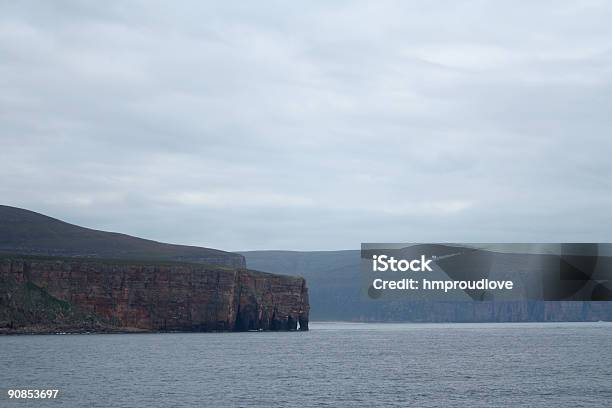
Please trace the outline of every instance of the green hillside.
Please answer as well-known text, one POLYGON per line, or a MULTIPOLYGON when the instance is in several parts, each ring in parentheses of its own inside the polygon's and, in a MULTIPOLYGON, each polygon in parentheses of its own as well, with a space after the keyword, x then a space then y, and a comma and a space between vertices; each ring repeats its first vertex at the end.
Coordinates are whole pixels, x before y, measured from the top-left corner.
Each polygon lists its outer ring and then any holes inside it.
POLYGON ((101 231, 78 226, 31 211, 14 207, 0 205, 0 253, 46 256, 87 257, 117 259, 169 261, 204 263, 235 267, 244 267, 244 260, 241 255, 213 249, 191 246, 168 244, 118 233, 101 231))

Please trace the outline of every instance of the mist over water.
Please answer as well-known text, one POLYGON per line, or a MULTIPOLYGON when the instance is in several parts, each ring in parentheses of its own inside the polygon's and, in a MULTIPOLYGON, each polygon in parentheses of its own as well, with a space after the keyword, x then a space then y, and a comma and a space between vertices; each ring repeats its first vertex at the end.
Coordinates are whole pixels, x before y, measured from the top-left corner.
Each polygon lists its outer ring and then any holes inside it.
POLYGON ((109 335, 0 336, 0 358, 4 366, 0 373, 0 406, 130 407, 205 406, 293 407, 312 406, 354 407, 429 406, 463 407, 520 406, 526 407, 563 406, 601 407, 607 405, 612 397, 612 323, 446 324, 392 324, 312 323, 311 332, 200 333, 109 335), (19 401, 7 399, 7 389, 60 389, 58 400, 19 401))

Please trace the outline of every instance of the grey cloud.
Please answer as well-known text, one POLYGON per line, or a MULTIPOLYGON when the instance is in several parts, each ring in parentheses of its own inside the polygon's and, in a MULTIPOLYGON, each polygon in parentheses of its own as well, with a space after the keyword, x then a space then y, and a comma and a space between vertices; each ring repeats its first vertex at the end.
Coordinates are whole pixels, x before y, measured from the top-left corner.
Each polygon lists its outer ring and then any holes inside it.
POLYGON ((74 2, 22 2, 2 5, 0 16, 0 191, 3 203, 29 208, 84 225, 167 241, 234 249, 320 249, 357 248, 360 241, 610 241, 610 175, 612 78, 609 19, 612 9, 606 2, 362 2, 318 2, 298 5, 281 2, 220 4, 211 2, 74 2))

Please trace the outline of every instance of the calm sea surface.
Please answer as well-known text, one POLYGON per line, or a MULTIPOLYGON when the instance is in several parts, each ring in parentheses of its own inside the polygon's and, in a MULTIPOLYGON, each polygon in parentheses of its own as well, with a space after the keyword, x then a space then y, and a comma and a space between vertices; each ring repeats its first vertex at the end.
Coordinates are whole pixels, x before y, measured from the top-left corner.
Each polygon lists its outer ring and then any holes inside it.
POLYGON ((612 407, 612 323, 486 324, 379 324, 313 323, 311 332, 247 333, 0 336, 0 407, 47 406, 62 407, 123 407, 222 406, 269 407, 281 406, 386 407, 390 406, 443 407, 612 407), (59 389, 58 400, 9 400, 6 390, 13 389, 59 389))

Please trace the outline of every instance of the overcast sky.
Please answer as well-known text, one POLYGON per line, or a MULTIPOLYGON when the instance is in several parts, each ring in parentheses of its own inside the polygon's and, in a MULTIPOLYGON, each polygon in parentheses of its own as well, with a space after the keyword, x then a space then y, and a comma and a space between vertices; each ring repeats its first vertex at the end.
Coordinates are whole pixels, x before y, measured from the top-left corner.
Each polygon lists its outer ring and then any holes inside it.
POLYGON ((366 2, 213 2, 1 1, 0 12, 0 203, 31 209, 81 225, 170 242, 208 246, 230 250, 265 249, 357 249, 360 242, 425 242, 429 241, 510 242, 612 241, 612 3, 603 1, 497 2, 474 1, 366 2))

